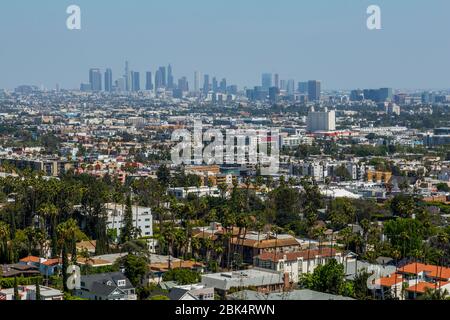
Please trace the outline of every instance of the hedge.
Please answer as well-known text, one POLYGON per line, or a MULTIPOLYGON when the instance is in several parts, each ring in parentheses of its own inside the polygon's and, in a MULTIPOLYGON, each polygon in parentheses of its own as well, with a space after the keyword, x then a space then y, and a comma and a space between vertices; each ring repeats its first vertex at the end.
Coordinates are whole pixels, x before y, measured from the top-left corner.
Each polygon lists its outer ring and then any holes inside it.
MULTIPOLYGON (((42 286, 43 281, 43 277, 39 276, 35 277, 17 277, 17 284, 20 285, 35 285, 37 280, 42 286)), ((9 277, 11 278, 0 278, 0 288, 13 288, 14 286, 14 277, 9 277)))

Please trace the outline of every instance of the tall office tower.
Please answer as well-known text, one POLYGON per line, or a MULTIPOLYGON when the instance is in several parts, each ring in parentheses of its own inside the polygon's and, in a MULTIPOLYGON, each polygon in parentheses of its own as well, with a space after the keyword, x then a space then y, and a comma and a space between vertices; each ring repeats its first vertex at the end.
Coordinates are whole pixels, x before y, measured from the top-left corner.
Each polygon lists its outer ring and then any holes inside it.
POLYGON ((174 80, 172 71, 172 67, 169 63, 167 70, 167 86, 169 89, 173 89, 174 87, 174 80))
POLYGON ((166 88, 167 86, 167 82, 166 67, 163 66, 159 68, 161 83, 160 89, 161 88, 166 88))
POLYGON ((125 91, 130 91, 131 84, 130 73, 129 67, 129 63, 127 60, 125 63, 125 71, 124 75, 125 85, 125 91))
POLYGON ((268 73, 264 73, 263 75, 262 73, 262 88, 264 91, 268 91, 271 86, 272 88, 272 74, 268 73))
POLYGON ((308 97, 309 101, 319 101, 321 97, 321 82, 316 80, 312 80, 308 81, 308 97))
POLYGON ((287 84, 286 80, 281 80, 280 83, 280 90, 286 90, 287 88, 287 84))
POLYGON ((183 77, 178 80, 178 89, 182 91, 183 92, 187 92, 189 91, 189 87, 188 82, 186 77, 183 77))
POLYGON ((298 85, 298 92, 304 94, 308 93, 308 82, 299 82, 298 85))
POLYGON ((280 92, 279 88, 275 87, 271 87, 270 89, 269 87, 269 98, 270 102, 274 103, 278 102, 279 97, 280 93, 280 92))
POLYGON ((94 68, 96 69, 90 69, 89 76, 89 81, 91 88, 92 91, 97 92, 102 90, 102 74, 100 70, 101 69, 94 68))
POLYGON ((210 90, 210 88, 209 75, 204 75, 203 92, 204 94, 208 94, 208 93, 210 90))
POLYGON ((201 77, 199 72, 195 71, 194 74, 194 88, 193 88, 195 93, 198 93, 200 90, 200 79, 201 77))
POLYGON ((388 101, 392 101, 393 95, 393 89, 391 88, 380 88, 379 91, 379 101, 382 102, 388 101))
POLYGON ((279 74, 277 73, 278 74, 274 74, 274 87, 279 88, 280 88, 279 79, 279 74))
POLYGON ((213 77, 212 82, 212 90, 214 93, 218 92, 218 82, 216 78, 217 77, 213 77))
POLYGON ((223 78, 220 83, 220 92, 225 93, 226 93, 227 89, 227 83, 226 78, 223 78))
POLYGON ((295 93, 295 80, 291 79, 292 80, 288 80, 287 85, 287 91, 288 95, 294 95, 295 93))
POLYGON ((145 87, 147 91, 150 91, 154 89, 153 84, 152 76, 152 72, 146 72, 146 87, 145 87))
POLYGON ((133 92, 137 92, 140 91, 140 74, 141 73, 132 71, 131 74, 132 84, 131 89, 133 92))
POLYGON ((113 86, 112 74, 112 70, 109 68, 105 70, 105 91, 108 92, 112 92, 113 86))
POLYGON ((314 108, 308 113, 307 124, 307 129, 309 132, 326 131, 336 131, 336 118, 335 111, 329 111, 325 108, 324 112, 314 112, 314 108))
POLYGON ((163 82, 161 69, 159 69, 156 71, 155 78, 155 88, 156 90, 162 88, 163 86, 163 82))

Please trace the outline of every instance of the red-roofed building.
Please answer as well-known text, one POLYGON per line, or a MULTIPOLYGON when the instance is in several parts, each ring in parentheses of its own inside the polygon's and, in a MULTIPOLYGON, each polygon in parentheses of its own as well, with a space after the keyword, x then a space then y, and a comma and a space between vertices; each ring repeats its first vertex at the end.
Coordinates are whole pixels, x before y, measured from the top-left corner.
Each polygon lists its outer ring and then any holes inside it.
POLYGON ((377 279, 376 283, 381 289, 382 294, 381 295, 384 299, 386 294, 390 293, 392 297, 397 297, 401 299, 415 299, 426 292, 427 289, 434 290, 446 290, 450 292, 450 268, 442 267, 433 265, 429 265, 421 263, 410 263, 398 269, 397 272, 388 277, 377 279))
POLYGON ((32 266, 38 268, 40 273, 45 276, 51 276, 57 273, 61 270, 62 266, 62 261, 60 258, 56 259, 49 259, 41 258, 33 256, 29 256, 20 260, 19 264, 23 265, 32 266))
POLYGON ((291 283, 298 283, 300 276, 305 273, 311 273, 320 265, 324 265, 331 259, 336 259, 339 263, 343 263, 344 259, 342 253, 334 248, 326 248, 287 252, 270 252, 266 251, 254 258, 254 266, 257 267, 282 272, 289 275, 289 279, 291 283))

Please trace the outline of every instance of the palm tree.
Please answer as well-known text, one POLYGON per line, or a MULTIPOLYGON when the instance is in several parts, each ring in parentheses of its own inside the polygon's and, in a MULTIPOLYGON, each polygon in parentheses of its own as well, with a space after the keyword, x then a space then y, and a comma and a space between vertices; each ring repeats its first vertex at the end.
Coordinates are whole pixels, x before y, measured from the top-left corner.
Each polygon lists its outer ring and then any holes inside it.
POLYGON ((7 262, 8 258, 8 243, 10 236, 10 230, 9 226, 5 223, 1 221, 0 222, 0 262, 7 262))
POLYGON ((449 294, 448 290, 434 289, 426 288, 425 292, 420 298, 419 296, 419 300, 446 300, 449 298, 449 294))

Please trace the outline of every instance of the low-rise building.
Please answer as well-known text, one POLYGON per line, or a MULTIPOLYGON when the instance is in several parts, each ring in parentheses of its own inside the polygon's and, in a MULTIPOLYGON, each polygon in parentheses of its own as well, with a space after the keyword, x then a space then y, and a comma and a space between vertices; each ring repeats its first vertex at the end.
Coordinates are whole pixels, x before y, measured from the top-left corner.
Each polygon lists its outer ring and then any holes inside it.
MULTIPOLYGON (((64 296, 63 292, 59 290, 52 288, 44 286, 39 286, 40 300, 63 300, 64 296)), ((29 285, 25 286, 18 286, 18 293, 21 300, 30 300, 34 301, 37 300, 36 285, 29 285)), ((0 300, 15 300, 14 288, 0 290, 0 300)))
POLYGON ((122 272, 115 272, 113 273, 97 274, 81 276, 81 287, 75 290, 73 295, 90 300, 137 300, 135 289, 127 277, 122 272))
POLYGON ((288 278, 283 273, 264 269, 255 268, 253 269, 236 271, 234 272, 230 272, 218 273, 202 275, 202 284, 208 287, 213 287, 218 294, 225 297, 230 290, 235 289, 253 288, 259 292, 274 292, 282 290, 288 282, 288 278))

